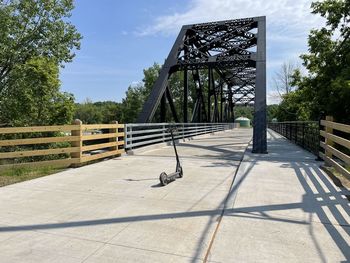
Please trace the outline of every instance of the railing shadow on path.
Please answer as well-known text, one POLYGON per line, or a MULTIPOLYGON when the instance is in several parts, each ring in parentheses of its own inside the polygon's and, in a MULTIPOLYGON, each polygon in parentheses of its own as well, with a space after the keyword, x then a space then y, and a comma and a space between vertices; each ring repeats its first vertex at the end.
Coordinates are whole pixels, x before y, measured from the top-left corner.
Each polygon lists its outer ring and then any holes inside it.
MULTIPOLYGON (((186 211, 178 213, 156 214, 125 217, 101 219, 95 220, 76 221, 60 223, 53 223, 12 226, 0 226, 0 232, 33 231, 39 230, 56 229, 71 228, 91 226, 101 225, 116 224, 130 222, 153 221, 159 220, 194 217, 209 217, 207 224, 205 225, 197 243, 198 247, 195 252, 194 259, 198 259, 202 250, 207 248, 207 244, 205 241, 210 233, 209 229, 217 224, 217 218, 221 215, 226 204, 227 198, 216 207, 216 209, 193 211, 196 205, 221 186, 229 179, 233 179, 234 174, 230 173, 211 188, 194 204, 186 211)), ((215 153, 219 153, 219 156, 213 155, 212 157, 216 159, 220 159, 220 163, 215 163, 212 165, 216 167, 223 166, 233 167, 238 165, 237 161, 242 159, 243 155, 243 150, 235 151, 235 142, 227 145, 214 145, 207 147, 194 144, 186 144, 180 143, 179 146, 187 147, 191 147, 209 150, 215 153), (232 145, 230 150, 223 149, 222 147, 232 145), (237 158, 232 158, 232 155, 237 155, 237 158), (224 156, 229 156, 225 158, 224 156)), ((241 182, 239 182, 231 191, 232 194, 237 189, 241 182)), ((124 180, 133 181, 135 180, 125 178, 124 180)), ((152 185, 152 187, 157 187, 160 185, 152 185)), ((155 178, 145 180, 157 180, 155 178)), ((240 178, 243 182, 244 177, 240 178)), ((225 137, 226 139, 233 137, 225 137)))
MULTIPOLYGON (((93 220, 65 222, 66 223, 51 223, 13 226, 0 226, 0 232, 30 231, 37 230, 80 227, 98 225, 116 224, 128 222, 153 221, 169 219, 199 217, 209 216, 210 217, 199 238, 197 244, 197 248, 193 256, 193 261, 199 258, 206 238, 211 227, 217 223, 217 218, 223 215, 226 216, 249 218, 256 220, 266 220, 297 224, 308 225, 310 236, 318 252, 321 261, 326 262, 325 250, 323 251, 319 242, 315 236, 312 224, 317 223, 313 217, 317 216, 321 223, 325 228, 348 263, 350 260, 350 249, 348 241, 350 233, 350 228, 349 223, 346 217, 350 215, 350 207, 345 195, 349 195, 349 191, 342 189, 337 189, 329 180, 319 168, 319 162, 304 160, 296 160, 290 161, 276 157, 272 162, 280 164, 280 168, 293 168, 296 176, 305 193, 302 198, 301 202, 266 205, 261 205, 235 208, 230 206, 237 193, 237 191, 249 174, 254 166, 259 165, 259 161, 264 159, 259 157, 249 161, 245 170, 239 177, 235 178, 232 186, 225 200, 215 209, 179 212, 162 214, 155 214, 112 218, 93 220), (288 218, 281 216, 274 216, 268 215, 268 211, 283 211, 289 209, 300 209, 309 215, 308 220, 303 220, 296 218, 288 218)), ((218 152, 227 153, 221 149, 217 149, 218 152)), ((274 140, 284 140, 275 136, 274 140)), ((274 142, 277 148, 278 142, 274 142)), ((214 191, 216 187, 210 190, 214 191)))
MULTIPOLYGON (((301 186, 305 193, 302 197, 302 202, 276 205, 272 205, 232 209, 226 213, 233 215, 239 211, 248 214, 244 216, 256 218, 256 214, 252 215, 252 213, 260 213, 260 220, 274 220, 278 221, 309 225, 309 233, 320 256, 321 262, 326 262, 325 252, 321 248, 317 240, 313 230, 313 223, 317 222, 315 216, 325 228, 345 258, 348 263, 350 260, 350 248, 349 244, 350 228, 350 205, 349 200, 350 192, 344 188, 337 188, 326 175, 322 171, 320 167, 321 163, 314 160, 317 157, 311 156, 305 160, 298 159, 297 154, 304 151, 298 146, 294 145, 294 158, 290 160, 284 158, 277 155, 269 161, 280 163, 280 168, 292 168, 296 175, 301 186), (273 218, 267 215, 266 212, 279 210, 282 211, 289 209, 300 209, 309 215, 309 220, 305 221, 277 218, 273 218)), ((269 151, 274 147, 277 149, 280 144, 290 143, 286 139, 277 137, 276 135, 269 131, 272 140, 269 144, 269 151)))

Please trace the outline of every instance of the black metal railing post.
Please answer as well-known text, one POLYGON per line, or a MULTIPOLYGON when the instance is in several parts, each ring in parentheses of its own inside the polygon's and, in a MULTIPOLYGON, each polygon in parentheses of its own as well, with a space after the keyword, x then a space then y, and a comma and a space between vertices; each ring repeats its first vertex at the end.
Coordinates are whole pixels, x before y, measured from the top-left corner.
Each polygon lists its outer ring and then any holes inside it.
POLYGON ((305 148, 305 124, 303 121, 302 126, 302 147, 305 148))

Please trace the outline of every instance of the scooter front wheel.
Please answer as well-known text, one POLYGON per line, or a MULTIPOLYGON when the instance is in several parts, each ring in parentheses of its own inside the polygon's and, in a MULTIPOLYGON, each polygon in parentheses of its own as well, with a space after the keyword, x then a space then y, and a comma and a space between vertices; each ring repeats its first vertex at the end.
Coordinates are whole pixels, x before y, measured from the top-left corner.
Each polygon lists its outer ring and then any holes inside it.
POLYGON ((179 174, 179 178, 182 178, 183 176, 183 170, 181 166, 179 166, 178 170, 179 174))

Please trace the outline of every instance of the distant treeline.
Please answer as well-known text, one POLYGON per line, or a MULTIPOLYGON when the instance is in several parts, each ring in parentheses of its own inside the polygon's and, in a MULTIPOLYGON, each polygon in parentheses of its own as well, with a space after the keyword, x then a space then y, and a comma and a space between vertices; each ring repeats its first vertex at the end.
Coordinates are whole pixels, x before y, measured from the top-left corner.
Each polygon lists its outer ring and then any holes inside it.
MULTIPOLYGON (((122 103, 115 102, 111 101, 93 102, 91 100, 87 100, 84 102, 75 104, 75 110, 74 119, 80 119, 83 123, 87 124, 108 123, 116 121, 120 123, 130 123, 135 122, 140 111, 142 107, 137 107, 130 109, 127 104, 130 103, 130 97, 127 96, 122 103)), ((250 106, 236 106, 234 109, 234 114, 235 118, 243 116, 248 118, 253 121, 254 117, 254 107, 250 106)), ((267 105, 267 118, 270 123, 276 116, 278 109, 278 105, 267 105)), ((143 105, 143 101, 140 101, 140 105, 143 105)))

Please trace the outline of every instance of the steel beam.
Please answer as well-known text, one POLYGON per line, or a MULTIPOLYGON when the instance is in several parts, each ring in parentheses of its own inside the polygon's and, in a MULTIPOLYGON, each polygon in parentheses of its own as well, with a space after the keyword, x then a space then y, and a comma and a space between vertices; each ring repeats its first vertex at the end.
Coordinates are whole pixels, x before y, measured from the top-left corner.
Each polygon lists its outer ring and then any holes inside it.
POLYGON ((164 94, 169 104, 173 120, 179 121, 175 108, 183 109, 183 121, 188 123, 188 99, 190 91, 196 93, 190 95, 195 102, 192 111, 191 122, 203 122, 234 121, 234 106, 239 105, 249 105, 254 103, 253 153, 267 153, 266 134, 266 17, 261 17, 248 18, 189 25, 183 26, 162 68, 149 97, 145 103, 138 120, 140 122, 152 122, 155 112, 161 103, 161 118, 164 122, 171 115, 165 114, 166 108, 164 94), (180 99, 174 102, 168 82, 171 74, 178 71, 183 71, 184 82, 183 93, 183 105, 179 104, 180 99), (192 71, 194 84, 197 88, 189 90, 188 70, 192 71), (207 70, 208 72, 206 83, 203 83, 203 73, 207 70), (219 74, 214 79, 213 69, 219 74), (203 90, 208 84, 208 90, 203 90), (211 106, 214 100, 214 107, 211 106))
POLYGON ((183 101, 183 121, 184 123, 188 123, 188 70, 186 69, 184 69, 184 84, 183 101))
POLYGON ((211 103, 212 87, 212 76, 211 71, 212 73, 212 69, 210 66, 208 69, 208 84, 207 101, 207 112, 208 122, 212 122, 211 119, 211 103))
POLYGON ((174 70, 173 67, 177 65, 178 55, 179 49, 184 39, 187 30, 187 26, 183 26, 166 60, 152 89, 151 93, 146 101, 140 114, 137 121, 139 123, 144 123, 151 122, 153 117, 160 102, 161 97, 164 93, 167 86, 167 83, 172 71, 174 70))
POLYGON ((267 153, 266 124, 266 84, 266 18, 264 17, 257 18, 258 24, 258 32, 257 53, 255 90, 254 111, 253 143, 253 153, 267 153))
POLYGON ((166 89, 166 96, 168 100, 168 101, 172 114, 173 117, 175 122, 178 123, 179 123, 179 119, 177 114, 175 105, 174 104, 172 95, 170 90, 168 86, 166 89))
POLYGON ((161 113, 160 112, 161 116, 161 122, 165 122, 166 120, 166 99, 165 92, 162 96, 161 101, 161 105, 160 109, 161 113))

